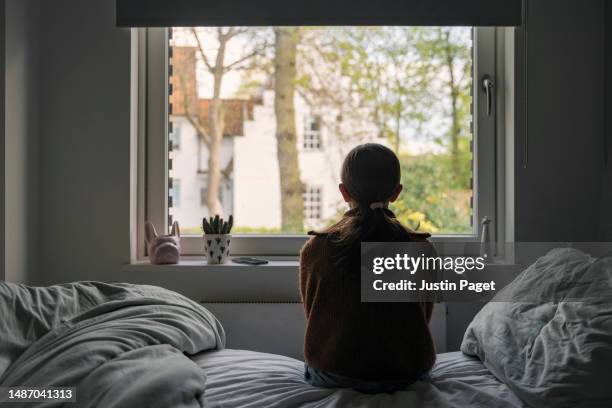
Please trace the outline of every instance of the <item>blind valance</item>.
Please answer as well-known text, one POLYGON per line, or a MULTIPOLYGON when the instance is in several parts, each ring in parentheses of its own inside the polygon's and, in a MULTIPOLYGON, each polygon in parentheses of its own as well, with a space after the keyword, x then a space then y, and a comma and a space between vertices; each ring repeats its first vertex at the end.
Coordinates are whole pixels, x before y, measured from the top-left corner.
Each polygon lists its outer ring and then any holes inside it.
POLYGON ((258 26, 281 25, 287 26, 330 25, 391 25, 414 26, 516 26, 522 25, 522 0, 303 0, 299 1, 279 0, 116 0, 117 25, 123 27, 219 26, 258 26))

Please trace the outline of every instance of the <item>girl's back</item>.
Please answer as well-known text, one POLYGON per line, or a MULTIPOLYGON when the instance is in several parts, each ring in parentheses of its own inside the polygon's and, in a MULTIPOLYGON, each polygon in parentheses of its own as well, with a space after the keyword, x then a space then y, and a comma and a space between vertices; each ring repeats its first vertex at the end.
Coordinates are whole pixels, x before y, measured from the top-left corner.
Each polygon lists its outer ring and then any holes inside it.
POLYGON ((365 144, 353 149, 347 156, 342 165, 340 192, 351 208, 340 221, 311 238, 300 252, 300 288, 307 321, 305 344, 305 356, 308 366, 326 373, 369 381, 407 380, 426 373, 435 362, 435 352, 428 324, 433 305, 429 303, 361 303, 360 248, 362 242, 426 242, 429 234, 412 232, 401 225, 387 208, 389 203, 395 201, 402 190, 399 160, 391 150, 379 144, 365 144))
MULTIPOLYGON (((398 380, 417 377, 428 371, 435 361, 435 351, 428 325, 433 305, 429 303, 371 303, 361 302, 360 245, 356 246, 343 266, 338 267, 331 262, 334 249, 327 234, 320 234, 310 239, 301 252, 300 285, 307 321, 304 351, 307 363, 315 368, 344 376, 371 381, 398 380)), ((426 240, 427 235, 407 233, 403 241, 421 242, 426 240)), ((399 240, 380 237, 369 242, 388 242, 399 240)))

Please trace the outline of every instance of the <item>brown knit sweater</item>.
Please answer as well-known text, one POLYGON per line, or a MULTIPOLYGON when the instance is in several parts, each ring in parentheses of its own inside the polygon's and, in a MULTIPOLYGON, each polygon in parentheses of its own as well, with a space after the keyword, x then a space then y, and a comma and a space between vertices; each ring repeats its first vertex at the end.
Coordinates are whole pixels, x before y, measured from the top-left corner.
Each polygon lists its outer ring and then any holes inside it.
MULTIPOLYGON (((312 367, 332 373, 368 381, 400 380, 412 378, 430 369, 436 358, 434 345, 428 326, 433 307, 432 303, 362 303, 359 263, 353 262, 349 270, 339 270, 330 263, 330 248, 327 235, 319 235, 311 238, 301 250, 299 276, 301 297, 303 302, 307 323, 304 348, 305 360, 312 367)), ((409 234, 411 240, 419 242, 427 241, 428 234, 409 234)))

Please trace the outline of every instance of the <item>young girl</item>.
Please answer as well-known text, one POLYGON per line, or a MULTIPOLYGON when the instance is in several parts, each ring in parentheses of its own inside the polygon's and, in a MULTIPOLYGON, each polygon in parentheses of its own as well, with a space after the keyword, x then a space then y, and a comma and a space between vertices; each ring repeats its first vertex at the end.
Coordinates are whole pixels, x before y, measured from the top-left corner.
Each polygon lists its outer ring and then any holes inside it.
POLYGON ((346 387, 369 393, 392 392, 406 387, 419 379, 424 379, 435 362, 435 351, 428 325, 433 307, 431 303, 361 303, 360 242, 395 242, 399 241, 426 242, 430 234, 413 232, 402 225, 388 208, 389 203, 396 200, 402 189, 400 163, 394 152, 381 144, 364 144, 353 149, 344 160, 341 172, 340 192, 350 208, 339 222, 322 232, 311 232, 312 237, 302 249, 300 256, 300 290, 307 321, 305 340, 306 381, 315 386, 324 387, 346 387))

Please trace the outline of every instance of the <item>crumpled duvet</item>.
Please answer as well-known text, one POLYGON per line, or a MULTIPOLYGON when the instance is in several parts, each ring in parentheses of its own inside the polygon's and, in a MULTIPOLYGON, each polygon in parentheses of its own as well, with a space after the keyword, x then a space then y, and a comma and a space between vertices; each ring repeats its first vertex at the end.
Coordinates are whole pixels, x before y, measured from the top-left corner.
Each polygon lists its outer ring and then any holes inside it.
MULTIPOLYGON (((16 285, 0 281, 0 387, 76 387, 76 403, 65 403, 71 407, 139 408, 196 407, 204 406, 205 372, 186 356, 204 351, 225 348, 225 334, 221 325, 213 315, 200 305, 176 293, 157 287, 126 284, 109 284, 97 282, 84 282, 52 286, 47 288, 16 285)), ((49 400, 35 405, 42 407, 62 406, 65 402, 49 400)), ((11 407, 32 406, 31 402, 21 404, 10 402, 11 407)))
POLYGON ((524 271, 477 314, 465 333, 461 349, 466 354, 478 357, 491 372, 531 407, 544 408, 612 408, 612 383, 610 376, 612 365, 612 257, 597 259, 573 248, 559 248, 551 251, 524 271), (509 299, 534 299, 531 301, 509 301, 509 299))

